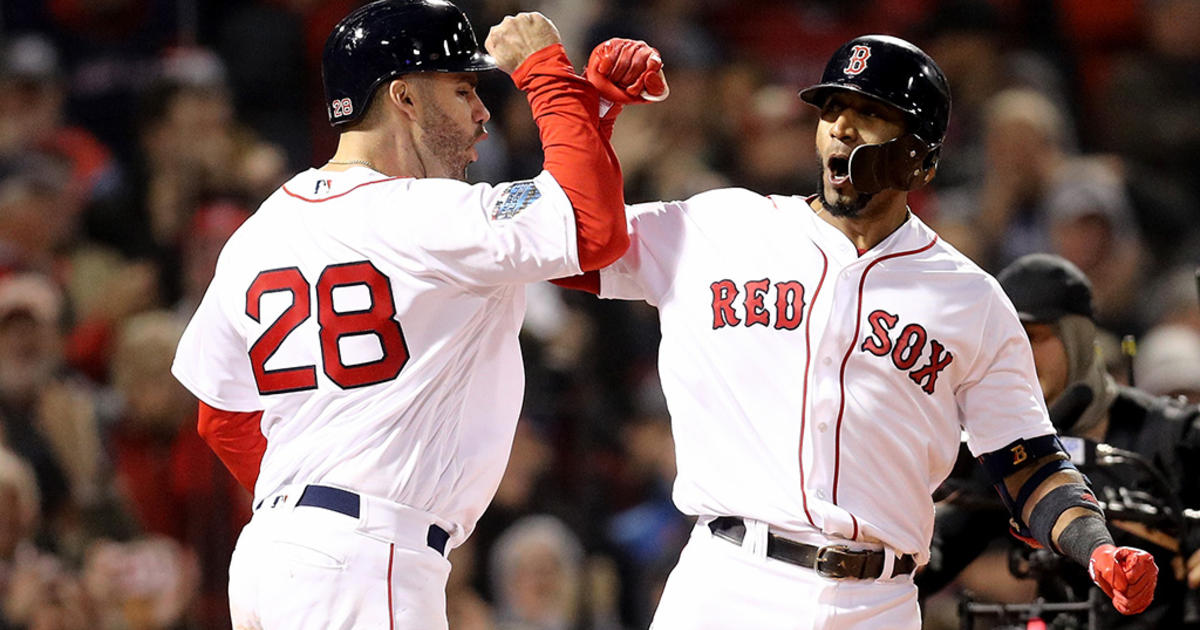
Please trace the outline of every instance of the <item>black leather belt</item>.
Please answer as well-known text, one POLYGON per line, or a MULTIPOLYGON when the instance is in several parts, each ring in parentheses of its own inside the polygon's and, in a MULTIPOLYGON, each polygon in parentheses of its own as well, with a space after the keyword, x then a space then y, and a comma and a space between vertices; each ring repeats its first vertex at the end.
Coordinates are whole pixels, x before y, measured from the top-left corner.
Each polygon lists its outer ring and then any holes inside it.
MULTIPOLYGON (((310 484, 305 487, 295 505, 317 507, 340 513, 357 519, 360 514, 361 499, 359 495, 350 491, 333 487, 310 484)), ((435 524, 430 524, 427 536, 427 545, 444 556, 446 545, 450 534, 435 524)))
MULTIPOLYGON (((768 533, 766 556, 814 570, 823 577, 835 579, 878 579, 883 573, 885 552, 880 550, 853 550, 843 545, 818 546, 797 542, 768 533)), ((736 517, 719 517, 709 522, 708 526, 714 535, 741 546, 745 537, 746 527, 743 519, 736 517)), ((896 557, 890 578, 910 573, 917 567, 915 557, 909 553, 896 557)))

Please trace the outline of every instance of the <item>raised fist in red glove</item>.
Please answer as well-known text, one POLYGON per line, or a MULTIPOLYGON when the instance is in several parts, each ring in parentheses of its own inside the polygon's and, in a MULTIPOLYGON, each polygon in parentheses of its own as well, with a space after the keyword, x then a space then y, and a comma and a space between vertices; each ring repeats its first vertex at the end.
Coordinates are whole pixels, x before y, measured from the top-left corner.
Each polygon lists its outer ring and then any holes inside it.
POLYGON ((586 79, 597 87, 601 96, 616 105, 621 105, 664 100, 670 92, 662 70, 663 62, 658 51, 643 41, 618 38, 612 38, 598 45, 590 55, 585 72, 586 79))
POLYGON ((1117 611, 1126 615, 1141 613, 1152 601, 1156 584, 1158 569, 1152 556, 1143 550, 1131 547, 1117 547, 1111 544, 1105 544, 1098 547, 1092 552, 1088 568, 1090 577, 1111 599, 1117 611))

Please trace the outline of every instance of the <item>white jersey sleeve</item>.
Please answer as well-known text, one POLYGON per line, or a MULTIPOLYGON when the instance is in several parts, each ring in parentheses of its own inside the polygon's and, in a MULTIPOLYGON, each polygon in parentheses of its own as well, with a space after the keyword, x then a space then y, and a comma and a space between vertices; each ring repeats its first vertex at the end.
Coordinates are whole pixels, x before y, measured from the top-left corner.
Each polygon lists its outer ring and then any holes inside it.
POLYGON ((230 295, 228 274, 223 272, 225 256, 218 263, 215 276, 181 338, 172 367, 174 376, 201 401, 217 409, 239 412, 256 411, 263 409, 246 349, 244 333, 236 329, 234 323, 245 317, 244 308, 226 309, 223 296, 230 295))
POLYGON ((1056 432, 1050 422, 1037 378, 1030 345, 1015 311, 994 280, 988 278, 992 289, 986 299, 986 313, 979 323, 980 351, 971 364, 965 379, 956 390, 956 397, 968 436, 968 446, 974 457, 998 449, 1020 438, 1029 438, 1056 432))
POLYGON ((408 240, 426 251, 431 269, 465 285, 486 287, 509 284, 521 284, 580 274, 575 220, 571 203, 551 173, 544 171, 533 179, 496 185, 480 184, 469 186, 455 180, 439 179, 420 179, 412 181, 406 194, 398 196, 397 203, 411 203, 412 198, 428 200, 439 211, 425 212, 424 217, 397 217, 396 229, 412 229, 416 231, 408 240))
POLYGON ((627 206, 626 214, 630 237, 630 247, 619 260, 601 270, 601 298, 647 301, 651 305, 658 306, 663 296, 667 294, 676 278, 681 254, 687 239, 707 239, 714 242, 721 241, 721 235, 712 233, 713 227, 725 225, 722 221, 706 222, 701 215, 716 213, 735 213, 749 204, 769 203, 766 198, 744 189, 731 188, 704 192, 685 201, 655 202, 627 206))

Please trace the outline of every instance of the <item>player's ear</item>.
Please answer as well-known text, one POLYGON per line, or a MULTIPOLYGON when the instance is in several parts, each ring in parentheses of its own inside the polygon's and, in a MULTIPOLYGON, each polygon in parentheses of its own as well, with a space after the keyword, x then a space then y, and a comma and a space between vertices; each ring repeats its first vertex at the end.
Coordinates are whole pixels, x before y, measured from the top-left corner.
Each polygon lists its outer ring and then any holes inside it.
POLYGON ((416 106, 414 102, 415 94, 415 84, 405 78, 400 78, 391 81, 387 86, 386 99, 390 107, 394 108, 403 116, 412 120, 417 120, 416 106))

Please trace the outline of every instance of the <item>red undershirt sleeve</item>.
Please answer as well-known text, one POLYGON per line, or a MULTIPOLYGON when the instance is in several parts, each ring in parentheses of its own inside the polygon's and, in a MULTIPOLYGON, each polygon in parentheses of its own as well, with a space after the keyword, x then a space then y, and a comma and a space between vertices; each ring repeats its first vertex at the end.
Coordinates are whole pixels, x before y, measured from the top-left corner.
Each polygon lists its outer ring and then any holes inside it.
POLYGON ((527 94, 544 150, 544 167, 561 186, 573 206, 580 266, 585 271, 600 269, 617 260, 626 250, 629 242, 624 211, 623 184, 619 163, 599 122, 599 96, 594 86, 575 73, 560 43, 542 49, 529 56, 511 75, 516 86, 527 94))
POLYGON ((198 430, 200 435, 243 487, 253 493, 267 443, 261 431, 262 411, 246 412, 233 412, 221 410, 199 401, 198 430))

